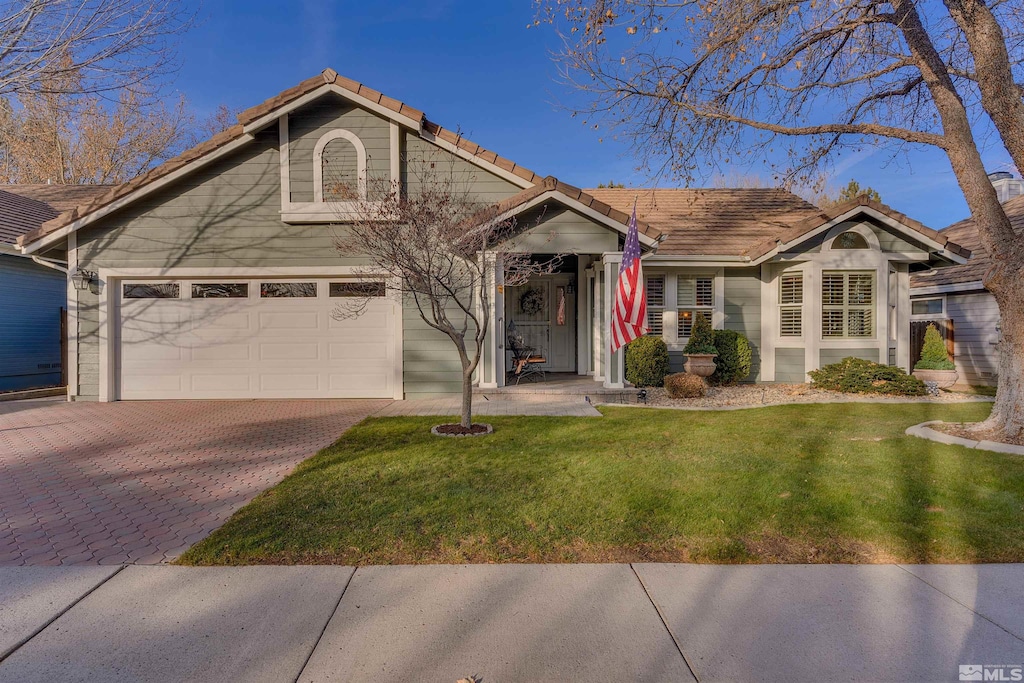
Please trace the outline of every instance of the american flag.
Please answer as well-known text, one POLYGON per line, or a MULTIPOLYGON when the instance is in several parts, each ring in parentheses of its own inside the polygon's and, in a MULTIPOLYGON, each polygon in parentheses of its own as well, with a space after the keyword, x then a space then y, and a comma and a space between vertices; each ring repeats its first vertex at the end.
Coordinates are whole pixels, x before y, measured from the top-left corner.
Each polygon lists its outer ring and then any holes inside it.
POLYGON ((641 260, 635 202, 633 210, 628 226, 615 294, 611 328, 612 338, 611 350, 614 352, 645 333, 647 329, 647 308, 641 260))

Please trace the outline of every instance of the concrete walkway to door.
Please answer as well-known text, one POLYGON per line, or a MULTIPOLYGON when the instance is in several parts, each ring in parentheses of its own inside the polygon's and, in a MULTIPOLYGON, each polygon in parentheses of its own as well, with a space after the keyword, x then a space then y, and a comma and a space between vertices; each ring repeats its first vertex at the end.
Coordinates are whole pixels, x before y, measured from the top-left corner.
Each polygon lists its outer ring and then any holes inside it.
POLYGON ((177 401, 96 403, 47 400, 0 403, 0 565, 47 565, 154 564, 171 560, 221 525, 235 511, 259 493, 280 481, 294 466, 336 440, 347 428, 391 403, 378 400, 177 401))

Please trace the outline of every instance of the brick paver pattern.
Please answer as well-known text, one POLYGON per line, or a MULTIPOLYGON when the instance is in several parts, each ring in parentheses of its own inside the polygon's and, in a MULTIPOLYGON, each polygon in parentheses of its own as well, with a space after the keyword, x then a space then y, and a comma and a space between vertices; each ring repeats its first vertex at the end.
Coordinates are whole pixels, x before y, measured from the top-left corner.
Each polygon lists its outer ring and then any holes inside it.
POLYGON ((295 465, 338 438, 350 426, 387 405, 389 401, 287 400, 283 401, 183 401, 102 403, 22 402, 0 403, 0 565, 155 564, 170 561, 225 522, 230 515, 260 492, 280 481, 295 465))

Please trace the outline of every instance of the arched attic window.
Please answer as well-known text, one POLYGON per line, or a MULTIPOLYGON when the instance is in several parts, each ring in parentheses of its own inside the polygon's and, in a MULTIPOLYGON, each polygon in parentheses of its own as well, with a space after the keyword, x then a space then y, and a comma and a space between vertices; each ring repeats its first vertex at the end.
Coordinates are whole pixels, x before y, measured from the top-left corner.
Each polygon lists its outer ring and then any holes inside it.
POLYGON ((367 156, 365 148, 358 136, 348 130, 336 129, 325 134, 318 140, 314 149, 313 170, 314 202, 330 202, 364 200, 367 196, 366 177, 367 156))
POLYGON ((838 235, 833 241, 831 247, 834 250, 865 250, 870 248, 865 237, 857 232, 851 231, 847 231, 838 235))

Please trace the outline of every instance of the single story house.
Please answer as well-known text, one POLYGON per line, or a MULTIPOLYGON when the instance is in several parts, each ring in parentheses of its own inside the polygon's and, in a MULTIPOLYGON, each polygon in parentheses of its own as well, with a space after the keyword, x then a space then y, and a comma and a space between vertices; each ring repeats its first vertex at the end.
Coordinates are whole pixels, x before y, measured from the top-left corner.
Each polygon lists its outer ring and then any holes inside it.
MULTIPOLYGON (((989 257, 980 240, 976 223, 970 218, 953 224, 942 231, 947 238, 971 250, 972 254, 967 264, 916 273, 911 280, 911 320, 922 324, 933 322, 944 332, 952 336, 953 357, 962 382, 971 385, 995 385, 997 380, 998 356, 998 343, 1000 339, 1000 315, 996 301, 981 283, 991 263, 989 257)), ((990 175, 1013 227, 1024 235, 1024 182, 1004 172, 990 175)))
POLYGON ((373 279, 359 254, 339 254, 335 237, 344 230, 344 204, 325 200, 327 174, 347 173, 364 193, 370 177, 413 189, 408 160, 441 154, 471 183, 474 196, 521 220, 524 250, 568 255, 561 270, 529 282, 533 304, 523 308, 524 292, 496 281, 488 340, 477 380, 481 387, 502 387, 509 364, 503 331, 511 321, 540 343, 551 370, 588 376, 608 387, 624 387, 622 352, 610 353, 608 327, 612 293, 632 203, 637 198, 652 333, 664 335, 677 366, 695 313, 709 314, 715 326, 743 331, 757 351, 751 380, 803 382, 807 371, 850 355, 908 367, 911 271, 965 263, 969 252, 939 233, 883 205, 860 198, 824 212, 782 190, 583 190, 527 169, 428 119, 421 111, 328 70, 240 114, 238 124, 146 174, 48 222, 18 240, 22 252, 66 259, 80 286, 69 291, 69 394, 75 399, 418 397, 459 392, 460 368, 451 342, 422 322, 415 308, 383 286, 359 318, 337 319, 337 298, 368 289, 352 282, 373 279))
POLYGON ((62 378, 62 318, 66 303, 67 276, 62 264, 24 256, 14 245, 17 238, 90 198, 103 188, 94 186, 34 185, 3 185, 0 190, 0 330, 0 392, 61 385, 62 378))

